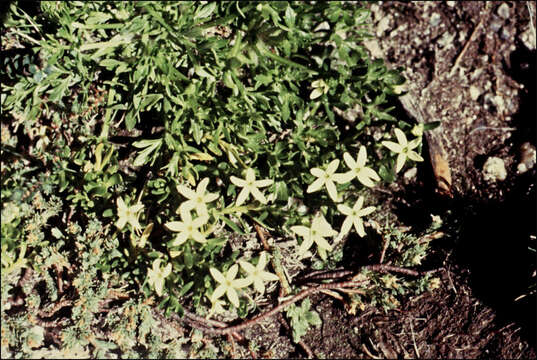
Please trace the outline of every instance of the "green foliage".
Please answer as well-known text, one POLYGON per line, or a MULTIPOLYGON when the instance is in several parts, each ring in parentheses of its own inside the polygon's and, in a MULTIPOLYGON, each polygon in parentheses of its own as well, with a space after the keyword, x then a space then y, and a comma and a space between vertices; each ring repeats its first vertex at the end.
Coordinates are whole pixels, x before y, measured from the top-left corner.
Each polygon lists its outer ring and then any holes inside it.
POLYGON ((293 341, 296 343, 300 342, 303 335, 305 335, 312 325, 316 327, 320 326, 323 323, 319 315, 316 311, 310 309, 311 305, 309 298, 302 301, 302 306, 297 306, 293 304, 286 310, 286 314, 290 320, 290 323, 292 330, 293 341))
MULTIPOLYGON (((253 225, 259 224, 277 236, 293 239, 304 267, 310 256, 319 267, 335 267, 342 257, 341 248, 331 254, 332 246, 351 231, 364 236, 361 219, 372 212, 369 197, 361 214, 352 213, 353 204, 377 182, 393 182, 401 165, 402 144, 395 152, 383 145, 404 133, 416 154, 408 158, 419 162, 422 132, 392 117, 389 102, 404 81, 398 70, 388 70, 381 60, 372 61, 361 44, 367 35, 369 11, 351 2, 73 2, 40 2, 37 16, 28 16, 22 4, 12 3, 6 22, 3 82, 1 126, 2 276, 2 306, 6 303, 19 270, 32 268, 42 282, 46 298, 39 298, 31 281, 24 292, 35 310, 46 303, 60 301, 64 293, 57 287, 58 272, 66 272, 75 300, 70 321, 62 332, 62 340, 68 350, 103 358, 119 353, 134 357, 132 339, 142 344, 145 356, 158 357, 180 355, 182 340, 169 343, 147 332, 153 322, 139 298, 122 304, 123 317, 111 314, 107 321, 113 338, 92 334, 104 302, 125 287, 138 290, 168 312, 181 313, 185 303, 204 314, 246 317, 275 276, 263 268, 267 259, 252 244, 253 225)), ((6 320, 12 337, 6 348, 18 350, 29 339, 38 344, 40 330, 26 320, 6 320)), ((301 306, 288 313, 297 328, 296 339, 319 320, 306 299, 301 306)), ((408 266, 427 249, 408 243, 411 254, 396 261, 408 266)), ((273 252, 280 259, 279 245, 275 242, 273 252)), ((21 350, 28 356, 32 347, 21 350)), ((216 352, 204 348, 209 356, 216 352)))

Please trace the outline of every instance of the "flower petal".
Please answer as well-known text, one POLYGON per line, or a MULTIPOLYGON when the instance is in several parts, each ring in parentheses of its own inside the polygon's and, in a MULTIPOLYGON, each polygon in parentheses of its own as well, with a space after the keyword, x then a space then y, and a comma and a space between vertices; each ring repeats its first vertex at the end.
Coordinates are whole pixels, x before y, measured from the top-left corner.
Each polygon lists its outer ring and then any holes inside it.
POLYGON ((207 186, 209 182, 209 178, 205 177, 207 178, 202 179, 198 185, 196 189, 196 193, 200 194, 204 194, 206 190, 207 186))
POLYGON ((318 237, 315 241, 318 247, 325 250, 329 251, 333 250, 332 249, 331 245, 327 242, 327 240, 322 237, 318 237))
POLYGON ((369 207, 362 209, 358 212, 358 216, 366 216, 374 212, 377 209, 373 206, 369 206, 369 207))
POLYGON ((355 161, 352 157, 348 152, 345 152, 343 155, 344 162, 345 162, 348 168, 353 169, 357 166, 356 162, 355 161))
POLYGON ((250 192, 248 187, 244 187, 241 191, 237 197, 236 204, 238 206, 242 205, 246 200, 248 197, 250 193, 250 192))
POLYGON ((227 280, 231 280, 235 279, 236 276, 238 271, 238 266, 237 264, 233 264, 228 270, 226 274, 226 278, 227 280))
POLYGON ((265 271, 263 271, 260 276, 263 280, 268 281, 278 281, 279 279, 280 278, 276 275, 272 273, 265 271))
POLYGON ((407 139, 403 131, 398 128, 395 128, 394 131, 395 134, 399 144, 403 147, 404 147, 408 144, 407 139))
POLYGON ((337 159, 336 159, 331 162, 330 162, 328 166, 327 165, 326 173, 331 174, 335 173, 339 165, 340 161, 337 159))
POLYGON ((255 172, 252 168, 248 168, 246 171, 246 176, 245 178, 247 183, 254 182, 255 182, 255 172))
POLYGON ((366 164, 367 160, 367 154, 365 146, 362 145, 360 148, 357 158, 357 162, 356 160, 357 166, 362 167, 366 164))
MULTIPOLYGON (((217 282, 222 284, 226 282, 226 280, 224 276, 220 271, 215 268, 210 268, 209 270, 211 274, 213 277, 217 282)), ((222 293, 225 292, 224 290, 222 293)), ((216 293, 216 290, 215 291, 216 293)))
POLYGON ((402 146, 394 142, 390 141, 382 141, 382 145, 383 145, 393 152, 398 153, 402 152, 403 148, 402 146))
POLYGON ((252 282, 253 281, 249 276, 248 278, 244 278, 236 279, 232 281, 232 286, 237 289, 242 288, 249 286, 252 282))
POLYGON ((293 226, 289 229, 295 233, 302 237, 306 238, 310 236, 310 229, 304 226, 293 226))
POLYGON ((231 182, 237 186, 242 187, 246 186, 247 182, 243 179, 237 178, 239 177, 231 176, 230 179, 231 182))
POLYGON ((352 211, 352 209, 351 208, 344 204, 339 204, 338 203, 337 208, 342 214, 346 215, 350 215, 352 211))
POLYGON ((116 200, 117 205, 118 209, 125 210, 127 209, 127 207, 124 201, 121 197, 118 197, 116 200))
POLYGON ((313 240, 310 238, 305 238, 301 245, 300 246, 298 252, 299 255, 303 255, 312 245, 313 244, 313 240))
POLYGON ((367 175, 363 170, 365 170, 365 168, 356 176, 359 181, 365 186, 370 188, 375 186, 375 184, 367 175))
POLYGON ((196 230, 191 233, 191 237, 196 241, 203 244, 206 243, 207 240, 206 240, 205 236, 198 231, 196 230))
POLYGON ((313 183, 309 185, 307 189, 307 193, 310 193, 315 192, 321 189, 325 182, 325 179, 323 178, 317 178, 313 183))
POLYGON ((179 221, 172 221, 164 224, 164 225, 168 230, 176 232, 181 232, 185 231, 186 228, 184 223, 179 221))
POLYGON ((362 172, 367 176, 370 178, 374 179, 375 181, 379 181, 381 180, 378 174, 371 168, 365 167, 360 171, 362 172))
POLYGON ((353 223, 353 219, 351 216, 347 216, 344 221, 341 228, 339 237, 342 237, 348 233, 352 227, 353 223))
POLYGON ((227 297, 231 303, 232 304, 236 307, 238 308, 239 306, 239 301, 238 296, 236 290, 230 287, 228 287, 226 293, 227 297))
POLYGON ((118 221, 116 222, 116 226, 121 230, 125 226, 127 222, 127 218, 125 217, 119 217, 118 221))
POLYGON ((171 246, 179 246, 186 242, 188 239, 189 234, 186 232, 182 232, 178 234, 172 243, 171 246))
POLYGON ((265 204, 267 203, 267 199, 265 197, 256 187, 252 187, 251 189, 251 193, 253 197, 263 204, 265 204))
POLYGON ((407 155, 403 153, 400 153, 397 158, 396 163, 396 168, 395 172, 398 173, 403 167, 406 161, 407 155))
POLYGON ((226 287, 222 285, 219 285, 214 291, 212 295, 211 296, 211 302, 214 302, 225 294, 226 290, 226 287))
POLYGON ((423 157, 420 156, 420 155, 413 151, 409 151, 407 154, 408 158, 409 158, 414 161, 421 162, 419 161, 424 161, 423 157))
POLYGON ((178 192, 185 197, 189 199, 194 199, 196 195, 196 193, 191 189, 184 185, 181 184, 176 187, 178 192))
POLYGON ((274 182, 273 181, 272 179, 262 179, 264 180, 259 180, 255 181, 254 186, 257 187, 265 187, 270 185, 274 182))
POLYGON ((325 171, 319 168, 311 168, 310 171, 311 174, 317 177, 320 177, 324 176, 325 172, 325 171))
POLYGON ((336 187, 333 181, 331 180, 327 180, 325 183, 325 185, 330 197, 334 202, 338 202, 338 196, 336 187))
POLYGON ((336 173, 332 176, 332 180, 340 184, 344 184, 349 182, 355 177, 355 173, 352 171, 348 171, 350 172, 342 173, 336 173))
POLYGON ((144 207, 144 205, 140 203, 138 203, 130 207, 130 211, 134 213, 136 213, 143 209, 144 207))
POLYGON ((361 218, 358 217, 354 219, 354 225, 358 234, 360 237, 364 237, 366 234, 363 226, 363 222, 361 218))
POLYGON ((241 266, 246 273, 250 274, 254 272, 255 271, 255 267, 251 264, 245 261, 239 261, 240 266, 241 266))

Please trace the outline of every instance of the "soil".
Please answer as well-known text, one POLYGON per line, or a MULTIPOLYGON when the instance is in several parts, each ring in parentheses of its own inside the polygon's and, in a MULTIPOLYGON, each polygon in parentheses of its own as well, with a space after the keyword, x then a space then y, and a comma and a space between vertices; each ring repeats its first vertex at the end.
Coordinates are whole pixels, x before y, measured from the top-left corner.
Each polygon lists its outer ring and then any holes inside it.
MULTIPOLYGON (((536 358, 536 299, 535 294, 536 270, 535 254, 528 249, 536 247, 536 213, 535 168, 536 124, 535 97, 536 74, 535 27, 535 2, 429 2, 425 1, 405 2, 384 1, 376 4, 368 3, 376 31, 376 48, 393 67, 403 67, 409 93, 424 111, 429 121, 441 121, 436 131, 451 174, 449 197, 437 191, 430 159, 418 167, 416 176, 410 170, 401 182, 385 189, 403 224, 419 229, 428 226, 432 214, 443 215, 452 226, 452 237, 436 243, 426 268, 442 267, 440 288, 408 299, 397 309, 387 312, 369 307, 356 315, 350 315, 339 300, 323 294, 312 297, 312 305, 321 315, 324 324, 303 337, 303 342, 316 356, 331 358, 473 358, 484 357, 513 358, 536 358)), ((305 348, 292 343, 288 332, 274 318, 261 326, 255 326, 244 335, 261 343, 258 354, 265 357, 307 357, 305 348)), ((406 121, 416 121, 399 105, 396 116, 406 121)))

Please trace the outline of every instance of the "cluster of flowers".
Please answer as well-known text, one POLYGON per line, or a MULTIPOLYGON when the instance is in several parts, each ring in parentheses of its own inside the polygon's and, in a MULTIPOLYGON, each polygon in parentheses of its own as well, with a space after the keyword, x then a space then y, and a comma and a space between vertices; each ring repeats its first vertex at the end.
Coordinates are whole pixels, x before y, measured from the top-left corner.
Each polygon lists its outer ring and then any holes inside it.
MULTIPOLYGON (((195 190, 179 184, 176 190, 188 200, 181 203, 177 211, 182 221, 169 221, 164 226, 170 230, 178 233, 171 244, 172 248, 179 246, 191 239, 201 244, 205 244, 212 229, 202 230, 208 223, 209 215, 207 204, 218 199, 219 194, 206 192, 209 181, 207 177, 200 181, 195 190), (191 216, 194 209, 196 217, 191 216)), ((315 242, 321 257, 325 257, 327 251, 331 251, 332 247, 325 238, 337 236, 336 241, 341 239, 354 228, 359 236, 365 236, 363 217, 373 213, 376 207, 370 206, 363 209, 364 199, 361 195, 356 201, 352 208, 344 204, 337 204, 337 208, 341 214, 346 215, 339 233, 335 231, 322 214, 318 213, 311 222, 310 227, 299 225, 290 227, 292 231, 303 239, 298 251, 299 255, 303 257, 315 242)), ((210 268, 210 273, 218 285, 210 297, 213 306, 212 311, 222 311, 221 297, 225 294, 230 303, 237 307, 239 306, 237 290, 253 284, 256 291, 264 293, 265 289, 264 282, 278 280, 277 276, 264 270, 267 263, 267 255, 264 251, 260 256, 257 265, 244 261, 238 261, 247 277, 236 279, 239 268, 237 264, 232 265, 227 271, 225 275, 215 268, 210 268)), ((308 193, 316 192, 325 187, 331 199, 335 202, 341 202, 335 183, 344 184, 356 179, 365 186, 372 187, 381 177, 371 168, 366 166, 367 160, 367 152, 365 146, 360 146, 356 160, 347 152, 343 154, 343 159, 350 171, 343 173, 336 173, 340 163, 337 159, 329 163, 326 169, 313 168, 309 171, 317 178, 307 189, 308 193)), ((254 169, 247 168, 244 180, 231 175, 230 181, 242 189, 236 199, 237 207, 245 203, 251 195, 262 204, 267 204, 267 199, 259 189, 273 184, 271 179, 256 180, 254 169)), ((387 141, 381 142, 385 147, 398 154, 396 162, 396 173, 401 170, 407 158, 416 161, 423 161, 422 157, 412 150, 421 144, 421 135, 409 142, 401 129, 394 129, 398 143, 387 141)), ((143 207, 140 203, 128 207, 122 199, 118 198, 117 202, 119 219, 116 224, 121 230, 128 222, 137 233, 142 230, 137 218, 143 207)), ((156 259, 153 263, 153 268, 148 271, 148 281, 155 289, 158 295, 162 295, 165 278, 171 274, 171 263, 161 268, 161 259, 156 259)), ((172 257, 177 256, 180 252, 174 251, 170 253, 172 257)))

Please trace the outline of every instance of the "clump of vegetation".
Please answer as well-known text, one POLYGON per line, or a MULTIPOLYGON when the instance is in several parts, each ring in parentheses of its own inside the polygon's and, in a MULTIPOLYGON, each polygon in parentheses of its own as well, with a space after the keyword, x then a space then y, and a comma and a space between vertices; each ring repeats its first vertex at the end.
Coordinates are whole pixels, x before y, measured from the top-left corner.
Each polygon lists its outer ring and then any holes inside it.
MULTIPOLYGON (((420 161, 423 129, 393 118, 388 100, 399 93, 404 80, 398 70, 388 70, 380 60, 371 61, 361 43, 367 36, 368 11, 351 2, 40 2, 39 16, 31 17, 14 3, 6 21, 5 48, 2 99, 2 325, 2 350, 28 355, 43 345, 46 314, 32 315, 46 303, 65 304, 71 315, 58 334, 48 335, 61 347, 79 355, 103 357, 116 353, 135 357, 134 346, 145 356, 183 357, 181 340, 166 341, 166 334, 148 334, 156 320, 145 305, 157 304, 168 313, 183 314, 185 305, 206 317, 218 316, 222 319, 247 316, 257 308, 257 302, 279 281, 293 294, 300 290, 290 285, 286 267, 332 269, 341 261, 342 245, 351 233, 366 239, 366 219, 378 209, 369 188, 394 181, 407 162, 420 161), (255 238, 255 229, 268 229, 273 239, 262 244, 255 238), (106 307, 113 301, 123 301, 118 310, 106 307), (293 245, 284 247, 276 238, 290 239, 293 245), (16 306, 25 308, 27 315, 20 315, 16 306)), ((319 318, 309 313, 309 304, 305 299, 302 306, 288 309, 296 342, 319 318)), ((394 265, 413 266, 425 255, 423 245, 410 241, 394 265)), ((392 279, 373 280, 382 295, 397 287, 392 279)))

